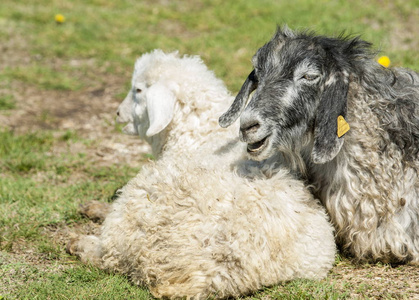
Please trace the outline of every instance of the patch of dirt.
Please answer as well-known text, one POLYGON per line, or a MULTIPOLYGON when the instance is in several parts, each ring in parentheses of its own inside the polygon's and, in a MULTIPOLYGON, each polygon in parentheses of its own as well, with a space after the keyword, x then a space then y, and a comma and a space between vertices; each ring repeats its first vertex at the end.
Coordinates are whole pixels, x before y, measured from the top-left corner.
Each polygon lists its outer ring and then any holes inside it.
POLYGON ((379 264, 375 265, 363 264, 365 265, 355 265, 345 260, 333 268, 327 280, 334 283, 336 288, 343 292, 349 292, 350 299, 362 299, 366 298, 375 299, 419 299, 419 271, 418 266, 404 265, 394 267, 379 264))
POLYGON ((150 153, 150 147, 135 136, 128 136, 117 130, 115 124, 116 110, 122 99, 116 99, 115 95, 121 92, 125 82, 130 80, 129 77, 121 79, 111 75, 101 74, 105 83, 103 86, 79 91, 67 91, 41 90, 35 87, 16 82, 11 83, 9 92, 13 94, 17 108, 0 113, 0 123, 2 127, 8 128, 17 133, 46 130, 57 132, 73 131, 79 136, 94 141, 94 147, 79 143, 72 144, 68 150, 68 145, 57 144, 52 155, 69 150, 74 153, 85 152, 90 159, 99 165, 131 164, 135 166, 140 161, 144 153, 150 153))
MULTIPOLYGON (((15 109, 0 112, 0 128, 8 128, 17 133, 45 130, 64 132, 68 130, 73 131, 79 136, 94 141, 94 147, 78 144, 74 145, 70 151, 76 151, 85 150, 91 160, 100 165, 114 165, 120 163, 135 165, 137 161, 141 161, 142 154, 150 152, 150 147, 136 136, 128 136, 116 129, 115 124, 116 111, 122 99, 118 99, 116 95, 126 94, 125 87, 131 78, 132 69, 118 71, 127 75, 121 76, 106 72, 106 66, 95 67, 95 59, 63 61, 58 58, 46 58, 30 54, 30 46, 27 41, 15 32, 10 32, 9 39, 0 46, 2 53, 0 57, 0 72, 8 68, 23 67, 37 61, 58 70, 65 64, 69 64, 73 66, 86 65, 96 70, 94 75, 74 74, 78 79, 83 81, 88 88, 77 91, 44 90, 32 85, 17 81, 8 82, 0 81, 0 95, 11 95, 17 104, 15 109)), ((58 145, 56 151, 64 150, 58 145)))

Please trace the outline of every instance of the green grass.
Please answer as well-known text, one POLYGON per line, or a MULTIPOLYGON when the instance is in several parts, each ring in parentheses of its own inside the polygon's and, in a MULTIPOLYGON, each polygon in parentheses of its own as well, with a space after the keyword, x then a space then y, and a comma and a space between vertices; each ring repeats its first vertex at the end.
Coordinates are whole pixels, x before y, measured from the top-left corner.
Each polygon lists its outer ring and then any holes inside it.
POLYGON ((3 176, 0 176, 0 249, 10 249, 15 241, 21 239, 28 241, 44 241, 40 232, 42 227, 54 225, 63 222, 68 224, 80 220, 77 209, 78 204, 86 199, 96 199, 106 201, 110 201, 116 189, 120 187, 125 183, 135 174, 137 170, 128 166, 98 167, 93 165, 80 153, 72 156, 65 153, 53 156, 50 152, 55 143, 60 143, 77 140, 76 134, 67 131, 57 138, 53 138, 52 133, 34 133, 22 135, 17 135, 9 131, 0 131, 0 154, 1 162, 0 166, 3 176), (76 180, 70 184, 66 183, 76 171, 81 179, 76 180))
POLYGON ((14 99, 12 95, 2 95, 4 96, 0 96, 0 110, 7 110, 14 109, 16 106, 14 99))
MULTIPOLYGON (((75 0, 71 1, 45 0, 2 0, 0 7, 0 38, 4 43, 4 49, 13 48, 5 66, 0 63, 0 114, 12 116, 15 109, 23 105, 32 105, 25 97, 17 98, 26 89, 14 87, 30 86, 32 90, 45 91, 55 90, 81 93, 92 87, 106 85, 109 78, 126 78, 124 87, 128 86, 134 60, 143 53, 158 48, 168 51, 178 50, 186 54, 199 54, 235 94, 251 69, 250 59, 257 49, 270 39, 278 24, 287 24, 292 28, 302 29, 308 27, 322 34, 336 35, 342 32, 360 34, 391 58, 393 66, 404 66, 419 70, 419 54, 415 35, 397 36, 398 43, 394 42, 397 26, 409 21, 412 11, 419 7, 419 0, 328 1, 321 0, 283 1, 265 0, 255 1, 239 0, 235 1, 209 0, 137 1, 75 0), (63 24, 55 24, 54 17, 58 12, 67 18, 63 24)), ((80 203, 90 199, 112 201, 115 190, 127 182, 138 170, 126 165, 104 167, 94 164, 87 153, 70 151, 70 144, 83 143, 93 149, 98 141, 81 137, 77 132, 59 129, 47 131, 17 133, 8 129, 0 129, 0 285, 9 286, 4 292, 0 287, 0 299, 150 299, 148 290, 132 286, 128 279, 117 274, 109 274, 82 264, 65 253, 63 245, 46 234, 46 230, 60 229, 86 222, 76 211, 80 203), (38 261, 23 260, 28 252, 38 261), (11 259, 20 252, 22 261, 11 259)), ((317 282, 299 280, 265 289, 247 298, 252 299, 271 298, 280 299, 348 299, 350 295, 327 280, 317 282)), ((38 117, 42 119, 52 118, 46 110, 38 117)), ((126 94, 116 91, 115 97, 122 100, 126 94)), ((115 130, 120 131, 122 125, 115 125, 115 130)), ((357 286, 363 292, 368 286, 357 286)))
POLYGON ((21 66, 13 69, 9 68, 4 70, 4 75, 5 75, 12 79, 37 85, 41 88, 47 90, 67 90, 71 91, 78 90, 84 86, 78 77, 77 79, 77 75, 74 75, 71 68, 65 65, 58 70, 48 66, 38 65, 40 64, 36 63, 29 66, 21 66))
MULTIPOLYGON (((142 53, 159 47, 167 51, 178 50, 182 53, 200 54, 215 72, 225 80, 230 89, 237 90, 250 68, 250 58, 258 48, 271 37, 277 24, 287 23, 292 28, 312 28, 323 34, 338 34, 343 31, 350 33, 361 34, 364 38, 373 42, 393 59, 394 64, 418 68, 419 54, 414 51, 399 50, 391 47, 390 35, 395 24, 388 21, 395 19, 400 20, 405 19, 411 9, 418 5, 418 1, 364 1, 360 0, 348 1, 321 1, 315 0, 293 1, 223 1, 219 0, 203 1, 185 1, 177 0, 168 2, 144 1, 85 1, 77 0, 69 2, 57 1, 15 1, 7 0, 2 2, 2 9, 0 13, 0 23, 11 27, 31 46, 24 50, 35 59, 29 67, 21 65, 8 71, 11 77, 32 84, 36 84, 43 88, 75 90, 83 86, 83 80, 78 80, 93 69, 100 72, 114 72, 126 75, 126 70, 131 68, 134 59, 142 53), (54 17, 59 12, 67 18, 63 24, 55 24, 54 17), (74 58, 81 61, 81 65, 74 66, 74 58)), ((10 38, 11 34, 8 30, 0 29, 0 37, 10 38)))
POLYGON ((54 146, 78 142, 86 142, 75 133, 70 131, 65 131, 58 135, 53 136, 51 132, 40 132, 20 135, 3 129, 0 133, 0 206, 0 275, 13 271, 13 275, 7 281, 12 290, 4 295, 0 288, 0 298, 11 299, 110 299, 114 298, 127 299, 149 299, 149 292, 132 286, 127 279, 119 275, 110 275, 90 267, 80 265, 65 253, 63 245, 47 236, 44 230, 59 228, 85 222, 77 212, 78 204, 89 199, 97 199, 103 201, 111 201, 115 191, 135 175, 137 169, 128 166, 110 167, 103 167, 92 165, 83 153, 54 155, 50 154, 54 146), (11 263, 2 258, 2 254, 31 251, 33 257, 39 259, 42 265, 19 262, 11 263), (44 270, 43 262, 49 265, 62 264, 63 266, 57 270, 44 270), (19 282, 25 282, 25 289, 18 288, 19 282), (74 173, 78 174, 78 179, 73 178, 74 173))
POLYGON ((33 134, 33 133, 21 136, 15 136, 12 132, 6 131, 0 131, 0 139, 2 142, 0 145, 0 156, 2 159, 0 167, 3 172, 8 171, 11 173, 29 173, 32 169, 37 170, 41 170, 45 168, 45 160, 40 158, 50 149, 53 142, 52 134, 48 133, 33 134))
POLYGON ((332 300, 343 299, 350 299, 349 292, 342 292, 334 287, 334 285, 329 283, 312 281, 310 280, 296 280, 291 282, 281 284, 275 287, 264 290, 260 295, 268 294, 275 299, 293 300, 294 299, 308 299, 312 300, 321 299, 328 299, 332 300))
POLYGON ((4 296, 0 295, 0 299, 105 299, 153 299, 147 291, 138 288, 131 285, 127 279, 117 274, 109 274, 93 267, 72 265, 68 266, 62 271, 57 270, 57 266, 46 267, 38 266, 24 262, 11 261, 9 256, 0 256, 0 274, 13 274, 13 281, 7 282, 10 286, 18 282, 24 285, 24 289, 20 288, 16 289, 12 297, 8 295, 4 296), (41 275, 43 280, 38 280, 41 275))

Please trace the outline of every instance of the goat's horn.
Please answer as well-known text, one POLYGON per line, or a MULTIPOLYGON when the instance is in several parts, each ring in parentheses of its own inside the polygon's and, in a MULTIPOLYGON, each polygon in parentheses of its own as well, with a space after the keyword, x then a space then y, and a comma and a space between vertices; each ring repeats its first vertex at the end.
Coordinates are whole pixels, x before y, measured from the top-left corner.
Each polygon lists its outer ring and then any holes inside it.
POLYGON ((255 76, 255 69, 249 75, 241 88, 241 89, 230 107, 227 112, 224 113, 219 119, 219 125, 224 128, 229 126, 239 117, 245 106, 250 95, 257 87, 257 80, 255 76))

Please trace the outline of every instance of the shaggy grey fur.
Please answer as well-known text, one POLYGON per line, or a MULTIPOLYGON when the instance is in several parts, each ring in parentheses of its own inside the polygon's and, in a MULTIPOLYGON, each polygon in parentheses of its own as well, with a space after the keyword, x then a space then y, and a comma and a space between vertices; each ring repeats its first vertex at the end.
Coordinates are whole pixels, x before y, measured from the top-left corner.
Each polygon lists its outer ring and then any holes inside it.
POLYGON ((256 160, 267 159, 278 151, 288 157, 293 167, 297 166, 325 205, 337 230, 337 237, 340 244, 360 260, 367 259, 395 262, 419 261, 419 75, 413 71, 399 68, 393 69, 384 68, 373 59, 375 54, 371 49, 371 44, 356 37, 341 36, 334 38, 316 35, 310 32, 294 32, 286 27, 278 29, 272 40, 259 49, 253 58, 254 70, 248 78, 229 110, 221 116, 219 122, 222 127, 227 127, 240 116, 240 139, 248 144, 248 155, 256 160), (340 138, 337 134, 339 115, 345 118, 352 128, 340 138), (252 91, 255 91, 246 108, 246 103, 252 91))

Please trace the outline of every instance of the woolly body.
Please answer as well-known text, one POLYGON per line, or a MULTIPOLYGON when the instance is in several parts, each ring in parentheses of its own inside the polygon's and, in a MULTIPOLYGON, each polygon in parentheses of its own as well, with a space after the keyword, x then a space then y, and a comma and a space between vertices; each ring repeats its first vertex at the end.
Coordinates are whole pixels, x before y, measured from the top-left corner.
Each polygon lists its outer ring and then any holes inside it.
POLYGON ((335 249, 332 229, 323 210, 300 181, 292 179, 286 171, 281 171, 268 180, 262 179, 247 182, 232 173, 226 173, 220 170, 195 167, 191 164, 169 165, 162 160, 146 167, 120 191, 119 199, 112 205, 111 212, 105 220, 100 237, 88 236, 78 244, 94 242, 93 252, 78 252, 82 260, 92 262, 103 268, 127 274, 135 284, 148 286, 154 296, 175 298, 187 296, 202 299, 212 296, 219 298, 242 295, 279 282, 299 278, 319 279, 325 277, 334 262, 335 249))
MULTIPOLYGON (((345 143, 334 161, 322 165, 314 164, 310 165, 311 182, 316 188, 316 194, 322 199, 337 230, 338 242, 360 260, 372 259, 384 262, 411 262, 419 264, 419 163, 416 151, 402 150, 393 139, 401 136, 396 132, 389 132, 384 124, 397 127, 397 109, 391 112, 384 112, 396 106, 377 95, 370 95, 356 83, 351 83, 349 88, 347 120, 352 129, 345 135, 345 143)), ((408 113, 419 116, 418 101, 415 110, 408 113)), ((409 120, 418 127, 418 117, 409 120)), ((402 126, 398 130, 406 130, 402 126)))

